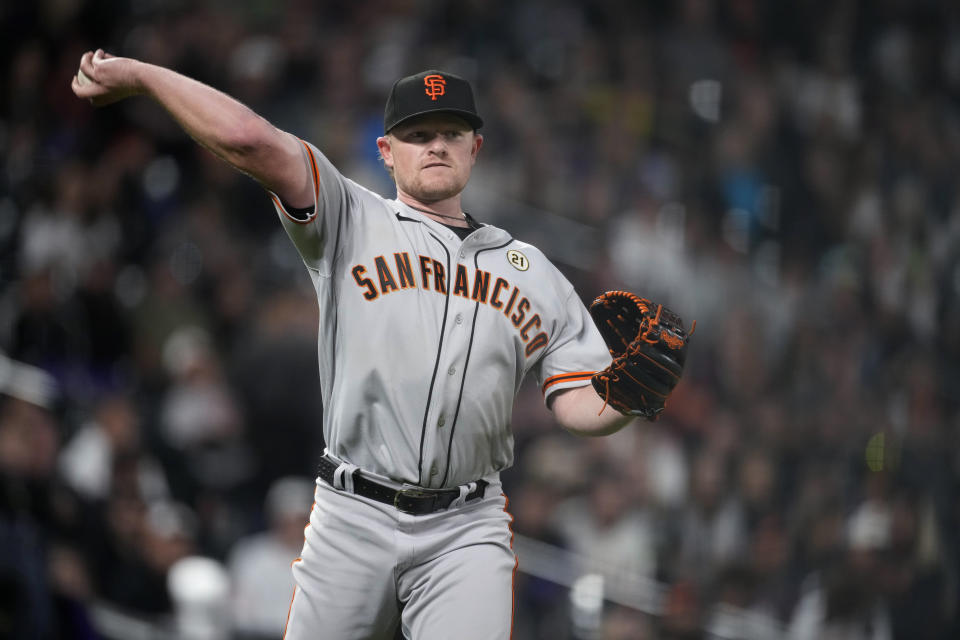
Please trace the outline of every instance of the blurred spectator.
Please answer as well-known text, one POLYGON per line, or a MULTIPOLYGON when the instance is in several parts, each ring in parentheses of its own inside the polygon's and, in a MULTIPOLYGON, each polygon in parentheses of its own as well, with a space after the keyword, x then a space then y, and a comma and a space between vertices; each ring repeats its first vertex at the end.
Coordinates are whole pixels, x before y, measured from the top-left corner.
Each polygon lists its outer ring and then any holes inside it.
POLYGON ((649 577, 654 575, 657 569, 656 560, 657 533, 651 514, 640 505, 632 504, 625 474, 618 468, 608 464, 588 471, 588 487, 584 493, 569 498, 557 505, 554 515, 554 523, 564 542, 564 546, 580 556, 585 564, 583 571, 605 574, 649 577))
POLYGON ((303 529, 308 524, 315 486, 314 481, 308 478, 291 476, 279 479, 271 486, 263 505, 268 527, 267 531, 240 538, 233 547, 227 563, 232 585, 232 617, 236 630, 241 638, 252 640, 278 640, 282 635, 290 602, 293 594, 294 582, 290 568, 304 543, 303 529))
POLYGON ((167 582, 169 594, 174 604, 174 620, 172 627, 177 637, 183 640, 232 640, 230 617, 230 579, 224 566, 216 560, 200 556, 185 556, 173 563, 169 569, 167 582))
POLYGON ((315 352, 317 312, 315 300, 306 298, 294 288, 285 286, 262 297, 257 308, 245 319, 243 333, 238 337, 237 346, 226 365, 229 369, 229 377, 245 421, 247 439, 252 449, 258 453, 254 490, 258 496, 264 494, 275 480, 288 475, 312 475, 324 447, 322 429, 322 399, 319 393, 304 393, 320 382, 315 352))
MULTIPOLYGON (((515 608, 514 633, 519 637, 534 639, 564 638, 568 631, 567 609, 568 593, 566 589, 550 581, 520 573, 516 576, 514 586, 515 608)), ((520 484, 516 491, 511 491, 509 509, 514 516, 513 529, 515 533, 559 547, 565 547, 566 542, 552 521, 556 507, 562 495, 562 485, 547 479, 532 479, 520 484)))
POLYGON ((652 640, 656 637, 648 616, 642 614, 625 607, 610 607, 605 613, 600 638, 604 640, 652 640))
POLYGON ((762 521, 778 508, 775 502, 779 496, 775 485, 777 478, 774 459, 771 452, 765 449, 747 449, 738 462, 737 492, 741 500, 748 528, 752 531, 756 530, 762 521))
POLYGON ((705 637, 705 632, 703 628, 703 607, 702 596, 695 584, 691 582, 681 581, 671 585, 664 598, 663 609, 660 619, 658 637, 664 640, 698 640, 705 637))
POLYGON ((691 495, 680 517, 678 562, 684 573, 707 579, 716 568, 732 562, 742 554, 747 534, 747 526, 742 507, 728 489, 727 464, 724 457, 711 451, 704 451, 695 460, 692 468, 691 495))
POLYGON ((886 562, 883 555, 890 543, 890 515, 885 506, 874 501, 866 501, 853 513, 847 523, 846 552, 839 561, 808 577, 803 594, 797 604, 790 621, 788 635, 791 640, 838 638, 854 640, 886 640, 893 637, 889 610, 883 598, 880 580, 886 562))
POLYGON ((170 569, 177 561, 192 554, 195 549, 197 530, 196 515, 185 505, 168 501, 160 501, 147 505, 130 491, 114 492, 106 507, 107 530, 99 550, 98 592, 110 603, 130 613, 146 617, 156 622, 166 624, 174 610, 167 585, 167 576, 170 569))
MULTIPOLYGON (((53 637, 52 604, 46 577, 44 549, 45 527, 55 523, 49 522, 49 470, 51 451, 56 441, 56 425, 46 407, 22 398, 13 387, 23 382, 20 365, 0 355, 0 481, 2 485, 0 508, 0 534, 3 538, 0 572, 0 617, 3 635, 10 637, 24 637, 34 629, 41 638, 53 637)), ((27 393, 32 395, 33 389, 27 387, 27 393)))
POLYGON ((714 603, 708 615, 705 625, 706 637, 712 640, 759 640, 781 637, 783 633, 777 618, 768 612, 753 605, 762 594, 762 589, 751 567, 744 563, 729 565, 719 572, 713 590, 712 599, 714 603))
POLYGON ((13 638, 34 637, 42 639, 70 636, 90 627, 82 604, 91 594, 87 568, 72 545, 61 542, 75 537, 81 540, 85 529, 82 510, 75 496, 59 483, 54 471, 62 428, 55 412, 58 400, 58 388, 53 378, 43 370, 11 360, 0 354, 0 540, 0 635, 13 638))
POLYGON ((143 496, 149 501, 167 498, 169 493, 164 473, 159 464, 144 451, 141 440, 139 419, 133 406, 125 396, 109 395, 102 398, 94 408, 92 420, 82 425, 80 429, 67 443, 60 454, 59 464, 61 476, 76 492, 88 501, 104 501, 112 491, 113 471, 116 461, 123 459, 133 460, 136 467, 136 481, 143 496))
POLYGON ((893 637, 888 610, 878 598, 875 588, 870 584, 871 576, 851 564, 843 563, 830 567, 811 589, 800 599, 790 623, 787 637, 791 640, 887 640, 893 637))
POLYGON ((162 435, 168 446, 177 451, 186 459, 192 479, 201 487, 222 490, 236 486, 251 476, 253 463, 243 438, 243 420, 231 388, 224 376, 218 354, 214 349, 209 334, 198 328, 189 326, 177 330, 168 338, 163 347, 163 359, 171 384, 163 398, 160 409, 160 426, 162 435))
POLYGON ((884 593, 890 611, 891 625, 894 638, 936 639, 949 637, 951 620, 956 619, 957 606, 943 554, 942 542, 930 500, 918 501, 912 492, 903 492, 894 497, 890 511, 890 535, 888 556, 885 560, 884 593))

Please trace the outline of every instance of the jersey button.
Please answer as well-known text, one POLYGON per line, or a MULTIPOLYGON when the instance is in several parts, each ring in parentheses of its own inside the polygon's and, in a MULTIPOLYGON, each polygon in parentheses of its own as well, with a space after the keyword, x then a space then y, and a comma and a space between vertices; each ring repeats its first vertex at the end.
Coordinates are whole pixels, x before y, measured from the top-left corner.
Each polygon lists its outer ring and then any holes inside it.
POLYGON ((465 252, 463 252, 461 251, 459 255, 460 259, 465 259, 465 252))
POLYGON ((437 426, 442 428, 445 424, 445 420, 444 416, 440 416, 437 422, 437 426))
POLYGON ((456 324, 462 324, 463 320, 463 315, 458 313, 455 317, 455 320, 456 324))
POLYGON ((436 476, 438 473, 437 467, 434 465, 433 465, 430 470, 430 475, 432 476, 436 476))
POLYGON ((448 369, 448 374, 452 376, 453 375, 456 373, 456 368, 452 366, 448 369))

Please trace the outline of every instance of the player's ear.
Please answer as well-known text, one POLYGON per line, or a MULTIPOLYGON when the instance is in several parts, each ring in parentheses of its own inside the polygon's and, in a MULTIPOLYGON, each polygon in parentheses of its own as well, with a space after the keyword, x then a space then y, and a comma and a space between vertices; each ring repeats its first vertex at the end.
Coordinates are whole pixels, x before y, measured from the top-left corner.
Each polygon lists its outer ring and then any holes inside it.
POLYGON ((377 138, 376 142, 378 147, 380 158, 383 161, 385 166, 389 168, 393 166, 391 142, 388 134, 377 138))
POLYGON ((474 161, 476 161, 477 156, 482 145, 484 140, 482 134, 474 132, 474 137, 473 146, 471 154, 474 161))

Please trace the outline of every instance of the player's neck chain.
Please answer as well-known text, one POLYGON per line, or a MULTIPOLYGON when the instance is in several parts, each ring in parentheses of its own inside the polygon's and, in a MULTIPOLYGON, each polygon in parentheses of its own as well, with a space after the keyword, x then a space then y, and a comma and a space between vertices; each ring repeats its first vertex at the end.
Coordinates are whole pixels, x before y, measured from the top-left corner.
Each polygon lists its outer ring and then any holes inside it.
POLYGON ((429 215, 448 219, 453 220, 460 222, 465 222, 470 226, 470 222, 465 213, 461 216, 453 216, 442 214, 412 206, 408 204, 407 206, 421 212, 429 215))

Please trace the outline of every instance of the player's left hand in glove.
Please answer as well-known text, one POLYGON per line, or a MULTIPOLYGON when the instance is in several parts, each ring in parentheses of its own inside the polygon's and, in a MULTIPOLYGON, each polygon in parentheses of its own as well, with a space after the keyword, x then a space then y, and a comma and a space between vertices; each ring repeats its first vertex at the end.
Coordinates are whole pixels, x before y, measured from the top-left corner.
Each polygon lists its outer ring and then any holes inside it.
POLYGON ((656 420, 664 409, 667 399, 679 381, 685 361, 689 338, 695 326, 687 333, 680 317, 665 307, 626 291, 608 291, 593 301, 589 310, 613 357, 613 361, 607 369, 598 372, 591 378, 594 389, 607 403, 621 413, 656 420))

